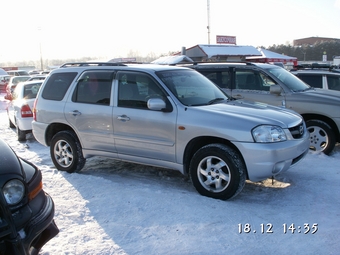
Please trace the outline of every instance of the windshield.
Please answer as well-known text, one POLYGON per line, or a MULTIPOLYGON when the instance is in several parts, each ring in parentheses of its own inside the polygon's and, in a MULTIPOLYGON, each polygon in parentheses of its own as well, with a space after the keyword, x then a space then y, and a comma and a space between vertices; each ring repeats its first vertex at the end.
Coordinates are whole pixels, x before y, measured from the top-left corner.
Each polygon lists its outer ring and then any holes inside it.
POLYGON ((282 68, 270 68, 272 69, 268 69, 268 71, 283 83, 288 87, 291 91, 296 92, 304 91, 310 89, 311 87, 302 81, 297 77, 289 72, 282 68))
POLYGON ((179 70, 163 71, 157 72, 158 76, 169 89, 176 97, 179 101, 185 105, 189 106, 210 105, 208 104, 219 103, 228 100, 228 96, 221 90, 212 82, 207 78, 201 74, 193 70, 179 70))

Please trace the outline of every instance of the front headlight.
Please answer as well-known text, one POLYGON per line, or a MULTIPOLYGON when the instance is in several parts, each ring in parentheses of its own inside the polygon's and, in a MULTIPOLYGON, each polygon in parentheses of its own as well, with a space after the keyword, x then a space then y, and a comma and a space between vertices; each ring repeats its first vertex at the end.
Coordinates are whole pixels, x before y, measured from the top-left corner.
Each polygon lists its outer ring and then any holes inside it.
POLYGON ((12 179, 14 180, 11 180, 5 184, 2 191, 7 203, 10 205, 12 205, 16 204, 20 202, 24 196, 25 192, 25 188, 24 184, 20 181, 16 179, 12 179))
POLYGON ((266 125, 262 125, 257 127, 252 130, 252 134, 254 138, 255 142, 264 143, 279 142, 288 140, 287 139, 287 138, 284 131, 281 127, 277 126, 266 125))

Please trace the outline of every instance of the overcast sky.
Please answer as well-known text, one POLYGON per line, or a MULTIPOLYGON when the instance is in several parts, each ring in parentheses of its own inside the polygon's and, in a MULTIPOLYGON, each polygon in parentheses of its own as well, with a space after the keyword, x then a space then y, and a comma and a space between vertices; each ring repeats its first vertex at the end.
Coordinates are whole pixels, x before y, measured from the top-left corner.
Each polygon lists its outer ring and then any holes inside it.
POLYGON ((1 2, 2 34, 0 44, 0 63, 8 61, 23 61, 40 59, 40 49, 44 59, 56 59, 91 57, 106 58, 125 57, 132 51, 142 57, 152 53, 157 55, 171 51, 180 51, 182 47, 189 48, 198 44, 208 44, 208 37, 211 44, 216 44, 216 35, 223 35, 236 36, 237 45, 266 46, 290 43, 295 39, 316 36, 323 37, 340 38, 340 0, 324 0, 320 1, 300 0, 210 0, 209 13, 207 6, 208 0, 101 0, 91 1, 69 0, 57 0, 54 4, 41 0, 15 0, 1 2), (210 24, 210 38, 208 34, 207 25, 210 24), (208 22, 208 12, 210 17, 210 22, 208 22))

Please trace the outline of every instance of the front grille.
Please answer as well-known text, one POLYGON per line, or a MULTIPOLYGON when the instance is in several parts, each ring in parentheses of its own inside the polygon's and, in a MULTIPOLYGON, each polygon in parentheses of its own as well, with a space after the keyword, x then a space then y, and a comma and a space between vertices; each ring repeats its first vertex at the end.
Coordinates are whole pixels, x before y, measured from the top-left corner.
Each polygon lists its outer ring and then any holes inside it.
POLYGON ((303 137, 305 131, 303 123, 300 124, 294 127, 290 128, 289 129, 294 139, 298 139, 302 137, 303 137))

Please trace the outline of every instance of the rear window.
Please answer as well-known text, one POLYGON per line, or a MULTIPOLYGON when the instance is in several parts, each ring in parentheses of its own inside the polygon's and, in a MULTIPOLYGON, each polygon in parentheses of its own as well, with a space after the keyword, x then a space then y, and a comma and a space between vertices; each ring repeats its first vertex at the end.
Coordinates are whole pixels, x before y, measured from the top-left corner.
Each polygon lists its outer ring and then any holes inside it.
POLYGON ((45 99, 50 100, 61 101, 64 97, 69 87, 76 76, 78 74, 75 72, 68 72, 66 73, 56 73, 52 74, 46 83, 43 89, 42 93, 42 97, 45 99))
POLYGON ((24 98, 29 99, 37 98, 36 97, 36 96, 39 90, 42 83, 40 81, 39 83, 29 84, 25 85, 24 88, 24 98))

